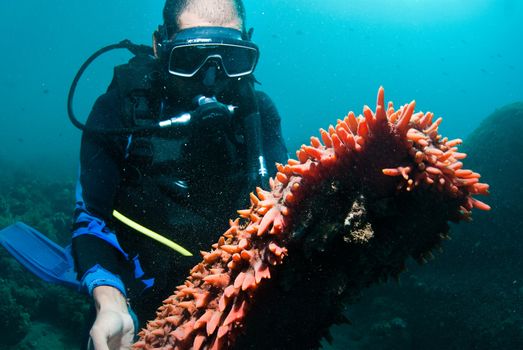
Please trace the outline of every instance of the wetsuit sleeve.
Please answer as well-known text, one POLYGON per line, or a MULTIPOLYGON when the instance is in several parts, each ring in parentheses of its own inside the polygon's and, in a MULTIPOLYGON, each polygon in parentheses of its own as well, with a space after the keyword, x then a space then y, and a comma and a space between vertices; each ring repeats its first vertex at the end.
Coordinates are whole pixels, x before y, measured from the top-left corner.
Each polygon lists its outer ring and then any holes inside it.
POLYGON ((257 91, 257 94, 262 126, 262 135, 263 149, 266 160, 269 173, 272 177, 276 170, 275 163, 285 163, 288 158, 288 152, 282 135, 281 126, 281 118, 273 101, 266 93, 257 91))
MULTIPOLYGON (((109 285, 119 289, 125 294, 125 289, 122 282, 123 275, 128 274, 128 257, 119 245, 116 233, 111 230, 107 225, 111 220, 114 197, 120 182, 120 171, 125 154, 126 137, 84 132, 82 139, 80 155, 80 171, 76 194, 76 206, 74 215, 73 238, 73 256, 78 277, 89 293, 98 285, 109 285)), ((87 127, 113 129, 119 127, 120 120, 119 109, 119 98, 116 90, 110 90, 97 100, 89 116, 87 123, 87 127)))

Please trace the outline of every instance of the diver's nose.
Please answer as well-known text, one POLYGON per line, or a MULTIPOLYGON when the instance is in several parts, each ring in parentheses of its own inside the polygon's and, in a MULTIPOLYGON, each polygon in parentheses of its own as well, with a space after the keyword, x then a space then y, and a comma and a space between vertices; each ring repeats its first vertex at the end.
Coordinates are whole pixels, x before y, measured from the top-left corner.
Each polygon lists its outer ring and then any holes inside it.
POLYGON ((220 75, 224 73, 222 71, 223 69, 221 65, 221 60, 212 58, 206 64, 204 68, 203 83, 204 86, 209 87, 216 85, 217 81, 220 79, 220 75))
POLYGON ((203 82, 204 86, 209 87, 214 86, 216 82, 217 72, 217 68, 215 64, 213 64, 208 67, 207 68, 204 74, 204 77, 203 82))

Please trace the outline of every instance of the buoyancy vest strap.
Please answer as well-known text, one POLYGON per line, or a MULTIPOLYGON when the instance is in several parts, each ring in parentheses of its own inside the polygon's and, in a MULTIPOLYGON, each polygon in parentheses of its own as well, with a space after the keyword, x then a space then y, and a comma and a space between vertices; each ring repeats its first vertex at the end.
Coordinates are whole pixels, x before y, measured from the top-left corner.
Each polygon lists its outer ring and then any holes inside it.
POLYGON ((184 256, 193 256, 193 254, 181 246, 165 237, 147 228, 128 218, 122 214, 115 210, 113 212, 113 216, 124 224, 137 231, 158 242, 174 250, 184 256))

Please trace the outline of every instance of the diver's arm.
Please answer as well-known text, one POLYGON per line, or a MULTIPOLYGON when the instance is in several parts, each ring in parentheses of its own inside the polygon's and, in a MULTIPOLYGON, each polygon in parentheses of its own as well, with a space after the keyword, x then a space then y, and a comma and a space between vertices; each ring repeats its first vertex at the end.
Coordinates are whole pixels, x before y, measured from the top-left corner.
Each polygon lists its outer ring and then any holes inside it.
MULTIPOLYGON (((128 268, 127 256, 119 245, 116 233, 107 227, 106 222, 110 221, 115 194, 120 181, 120 171, 124 157, 126 142, 126 137, 89 133, 83 133, 80 156, 80 177, 77 185, 76 198, 75 220, 73 232, 73 253, 77 273, 87 291, 91 294, 93 289, 99 285, 105 284, 120 289, 125 294, 122 279, 122 275, 128 268)), ((114 128, 119 126, 119 96, 115 90, 110 90, 97 100, 88 118, 87 125, 99 128, 114 128)))
MULTIPOLYGON (((130 347, 134 333, 133 320, 127 307, 125 277, 130 275, 129 266, 126 253, 120 247, 116 233, 105 224, 110 220, 115 194, 120 181, 121 160, 123 161, 126 144, 126 140, 118 136, 83 133, 80 158, 80 174, 78 182, 72 245, 76 271, 84 289, 92 296, 97 315, 90 332, 90 340, 96 350, 120 349, 130 347)), ((110 90, 98 99, 86 124, 104 128, 114 128, 113 121, 118 118, 118 97, 115 91, 110 90)))
POLYGON ((111 210, 115 190, 118 184, 119 174, 118 168, 104 150, 94 146, 92 141, 83 139, 80 176, 77 186, 77 196, 74 222, 72 245, 76 271, 84 286, 90 294, 95 287, 104 283, 120 289, 125 293, 121 277, 128 267, 127 255, 120 247, 116 233, 105 224, 110 220, 111 210))
POLYGON ((93 294, 97 315, 96 320, 90 331, 90 338, 96 350, 121 349, 128 348, 132 343, 134 335, 134 327, 133 320, 129 313, 126 300, 119 290, 108 286, 100 286, 95 288, 93 294))
POLYGON ((281 126, 281 118, 273 101, 266 93, 257 91, 258 104, 261 117, 262 129, 262 139, 264 156, 266 160, 269 173, 271 176, 276 173, 275 163, 286 163, 288 156, 288 152, 282 135, 281 126))

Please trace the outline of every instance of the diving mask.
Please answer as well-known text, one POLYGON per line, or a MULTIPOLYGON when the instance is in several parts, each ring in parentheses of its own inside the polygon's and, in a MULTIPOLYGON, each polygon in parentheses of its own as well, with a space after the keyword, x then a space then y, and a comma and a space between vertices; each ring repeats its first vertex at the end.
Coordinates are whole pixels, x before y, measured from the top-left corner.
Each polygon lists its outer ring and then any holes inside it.
POLYGON ((161 51, 161 58, 166 61, 167 67, 170 74, 182 77, 194 77, 204 65, 210 60, 218 60, 221 64, 226 75, 231 78, 244 76, 253 73, 259 57, 259 50, 256 44, 242 38, 242 32, 236 29, 220 27, 196 27, 183 30, 176 34, 173 40, 165 40, 158 44, 161 51))

